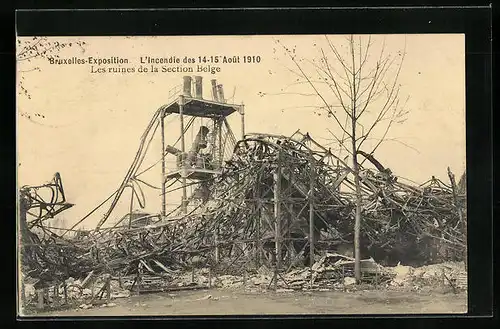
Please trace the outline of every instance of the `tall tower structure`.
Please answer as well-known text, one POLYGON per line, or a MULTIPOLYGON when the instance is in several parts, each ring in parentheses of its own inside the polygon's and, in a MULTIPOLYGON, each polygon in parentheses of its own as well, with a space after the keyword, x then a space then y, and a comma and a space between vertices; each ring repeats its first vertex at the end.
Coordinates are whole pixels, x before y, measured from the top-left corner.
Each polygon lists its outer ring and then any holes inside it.
POLYGON ((180 208, 182 213, 186 214, 190 200, 194 198, 206 200, 209 193, 204 183, 220 173, 225 156, 231 152, 236 140, 227 120, 229 116, 237 112, 241 115, 241 136, 244 137, 244 105, 228 104, 224 96, 223 86, 217 83, 216 79, 211 80, 211 89, 212 99, 204 99, 203 94, 203 78, 199 76, 184 76, 182 87, 178 87, 171 92, 172 101, 164 107, 163 112, 160 116, 160 120, 162 144, 162 215, 166 216, 167 196, 166 185, 180 184, 180 189, 182 193, 180 208), (179 147, 173 146, 165 142, 165 119, 166 115, 175 115, 180 128, 178 137, 179 147), (197 186, 196 195, 188 195, 188 187, 197 186))

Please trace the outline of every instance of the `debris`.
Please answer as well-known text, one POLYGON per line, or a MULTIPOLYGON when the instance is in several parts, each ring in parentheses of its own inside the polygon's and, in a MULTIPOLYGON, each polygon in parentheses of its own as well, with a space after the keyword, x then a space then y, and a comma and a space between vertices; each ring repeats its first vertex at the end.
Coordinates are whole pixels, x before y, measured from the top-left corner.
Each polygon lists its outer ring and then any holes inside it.
MULTIPOLYGON (((351 280, 354 275, 354 259, 350 257, 334 253, 332 254, 328 253, 319 259, 312 267, 313 272, 312 277, 312 282, 321 282, 332 286, 339 282, 351 284, 351 280)), ((373 282, 377 281, 377 283, 390 281, 393 276, 393 273, 377 263, 371 258, 369 259, 365 259, 360 261, 362 276, 362 281, 367 282, 373 282)))
POLYGON ((266 275, 264 275, 260 274, 262 275, 252 276, 250 279, 250 280, 253 284, 257 286, 262 285, 268 285, 271 280, 271 277, 266 275))
POLYGON ((272 271, 268 269, 265 265, 261 265, 257 271, 258 274, 266 276, 272 275, 272 271))
POLYGON ((243 284, 243 278, 238 276, 228 275, 222 275, 217 278, 217 286, 224 288, 234 288, 241 287, 243 284))
MULTIPOLYGON (((268 287, 274 278, 278 290, 323 289, 353 285, 354 259, 340 246, 352 245, 355 204, 352 168, 306 134, 298 132, 290 137, 261 134, 248 134, 244 140, 236 142, 232 156, 220 167, 221 175, 202 183, 211 196, 188 214, 181 213, 179 209, 166 216, 143 214, 134 220, 134 226, 102 228, 65 236, 50 231, 44 223, 47 213, 36 219, 26 217, 38 187, 22 188, 23 214, 21 219, 25 244, 23 251, 23 270, 29 277, 37 279, 40 287, 53 287, 65 282, 69 299, 87 298, 105 290, 104 286, 109 284, 109 298, 127 298, 130 293, 198 289, 206 285, 229 289, 247 286, 254 291, 268 287), (276 234, 276 218, 295 219, 281 222, 280 231, 276 234), (310 225, 320 234, 309 238, 310 225), (278 209, 283 212, 282 216, 274 215, 278 209), (309 250, 315 250, 317 255, 310 255, 309 250), (105 275, 114 276, 106 282, 105 275), (312 249, 309 242, 316 241, 312 249), (312 207, 310 195, 315 200, 312 207), (280 198, 275 198, 278 189, 280 198)), ((453 262, 463 259, 466 242, 464 228, 465 215, 460 212, 466 197, 435 177, 420 185, 403 183, 371 155, 360 151, 376 168, 360 167, 363 223, 361 237, 367 259, 361 259, 362 282, 400 286, 445 285, 463 289, 467 286, 466 273, 453 262), (387 267, 399 260, 412 266, 387 267), (448 261, 441 265, 419 265, 448 261)), ((43 203, 56 205, 59 212, 71 206, 63 199, 43 203)), ((44 187, 63 191, 57 175, 54 182, 44 187)), ((28 294, 33 294, 33 287, 26 286, 28 294)))
POLYGON ((111 293, 111 298, 125 298, 130 297, 130 291, 128 290, 124 290, 121 292, 115 292, 111 293))
POLYGON ((414 268, 410 266, 403 266, 399 264, 395 267, 389 268, 395 275, 390 284, 393 286, 406 287, 410 287, 414 289, 418 289, 423 286, 434 287, 450 286, 454 289, 467 289, 467 274, 464 263, 452 262, 443 263, 430 265, 414 268))
POLYGON ((205 300, 212 299, 212 295, 207 295, 203 297, 196 300, 205 300))
POLYGON ((344 285, 351 285, 356 284, 356 279, 352 277, 345 277, 344 280, 344 285))
POLYGON ((397 285, 401 286, 405 284, 411 277, 411 273, 412 269, 410 266, 403 266, 399 264, 395 267, 391 269, 395 272, 395 276, 391 282, 391 285, 397 285))
POLYGON ((94 306, 91 304, 81 304, 79 307, 79 308, 86 309, 92 308, 94 306))

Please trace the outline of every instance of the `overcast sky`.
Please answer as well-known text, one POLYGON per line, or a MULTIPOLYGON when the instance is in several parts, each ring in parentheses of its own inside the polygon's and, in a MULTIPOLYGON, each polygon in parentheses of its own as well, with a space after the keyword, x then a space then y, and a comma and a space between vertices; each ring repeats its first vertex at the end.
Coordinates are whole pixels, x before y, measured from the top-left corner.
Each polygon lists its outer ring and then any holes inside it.
MULTIPOLYGON (((168 90, 182 83, 183 73, 147 73, 107 74, 91 73, 91 65, 50 65, 46 58, 29 62, 23 61, 18 64, 19 77, 23 77, 32 99, 18 95, 18 112, 38 113, 44 116, 28 119, 18 115, 18 181, 20 185, 38 185, 51 179, 55 172, 60 171, 68 201, 77 205, 62 214, 68 223, 74 223, 113 192, 120 184, 131 163, 139 145, 139 138, 156 110, 168 101, 168 90), (38 66, 41 71, 29 71, 38 66)), ((60 54, 60 58, 78 58, 119 56, 130 61, 121 67, 138 67, 140 56, 163 57, 236 56, 252 55, 261 57, 260 63, 218 64, 222 71, 216 74, 203 73, 205 98, 210 98, 210 79, 214 78, 224 85, 225 95, 234 103, 244 103, 246 111, 246 132, 259 132, 289 135, 298 129, 308 132, 320 142, 326 144, 330 143, 326 127, 335 130, 335 125, 323 115, 317 116, 307 104, 319 104, 313 98, 287 94, 287 91, 310 93, 307 85, 291 87, 297 77, 287 69, 294 66, 281 49, 276 47, 275 40, 295 48, 302 58, 317 58, 317 46, 325 41, 325 36, 246 36, 212 37, 111 37, 75 38, 71 41, 85 40, 86 46, 66 48, 60 54)), ((465 60, 463 35, 386 35, 371 38, 377 45, 385 41, 387 54, 395 54, 406 46, 406 55, 400 78, 402 99, 410 96, 406 107, 409 111, 405 122, 392 128, 387 137, 392 140, 382 144, 376 153, 377 159, 397 175, 422 183, 434 175, 446 181, 448 165, 459 177, 465 168, 465 60)), ((167 119, 167 143, 173 143, 179 133, 179 123, 174 119, 167 119)), ((159 213, 160 199, 157 191, 149 191, 146 210, 159 213)), ((148 162, 158 161, 161 145, 158 137, 151 146, 148 162)), ((236 136, 240 136, 240 118, 235 114, 229 119, 236 136)), ((157 185, 161 174, 158 167, 148 177, 148 181, 157 185)), ((128 196, 113 216, 120 217, 128 210, 128 196)), ((329 36, 334 45, 345 44, 345 36, 329 36)), ((100 218, 98 214, 85 223, 85 227, 93 227, 100 218)), ((52 38, 61 42, 71 40, 67 38, 52 38)))

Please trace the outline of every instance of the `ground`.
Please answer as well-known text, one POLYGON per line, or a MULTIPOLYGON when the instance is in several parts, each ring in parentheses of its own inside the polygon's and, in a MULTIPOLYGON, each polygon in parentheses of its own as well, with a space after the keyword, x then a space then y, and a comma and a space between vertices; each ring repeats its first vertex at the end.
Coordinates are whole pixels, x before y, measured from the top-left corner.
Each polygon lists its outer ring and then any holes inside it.
POLYGON ((75 309, 53 312, 38 313, 39 316, 117 316, 130 315, 134 316, 147 315, 151 316, 196 315, 291 314, 374 314, 465 313, 467 309, 467 298, 464 292, 455 294, 450 292, 412 292, 377 290, 364 290, 347 292, 343 291, 335 291, 249 292, 238 290, 209 289, 193 291, 179 291, 171 293, 160 293, 143 295, 117 299, 111 301, 116 305, 109 307, 96 307, 88 309, 75 309))

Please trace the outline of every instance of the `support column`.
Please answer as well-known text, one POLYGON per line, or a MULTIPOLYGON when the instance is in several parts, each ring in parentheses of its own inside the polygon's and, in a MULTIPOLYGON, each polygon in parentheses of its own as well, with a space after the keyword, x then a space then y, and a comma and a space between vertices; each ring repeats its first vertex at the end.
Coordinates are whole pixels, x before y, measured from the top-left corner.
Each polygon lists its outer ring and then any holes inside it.
POLYGON ((217 129, 218 129, 217 120, 216 118, 212 118, 213 127, 212 132, 211 138, 212 148, 211 152, 212 160, 212 164, 217 166, 217 170, 219 167, 219 166, 217 162, 218 153, 217 146, 217 134, 218 136, 217 129))
POLYGON ((161 125, 161 134, 162 152, 161 156, 162 164, 162 178, 161 182, 162 182, 161 188, 162 192, 162 198, 161 215, 164 216, 166 215, 166 196, 165 181, 166 177, 165 158, 165 135, 164 126, 165 110, 162 110, 161 115, 160 121, 161 125))
POLYGON ((223 118, 218 118, 218 134, 219 134, 218 138, 219 152, 218 156, 219 160, 219 167, 223 167, 222 166, 224 151, 222 143, 222 134, 223 118))
POLYGON ((59 285, 60 284, 56 283, 53 288, 53 302, 55 305, 59 305, 59 285))
POLYGON ((37 295, 37 309, 41 310, 42 309, 44 308, 44 293, 43 289, 40 289, 36 291, 37 295))
POLYGON ((187 215, 187 192, 186 188, 187 188, 186 170, 185 147, 184 124, 184 115, 183 111, 184 103, 184 97, 180 95, 178 100, 180 120, 181 144, 182 159, 181 172, 182 195, 181 206, 182 212, 187 215))
POLYGON ((63 286, 64 296, 64 304, 67 305, 68 303, 68 301, 67 286, 66 281, 63 286))
POLYGON ((314 263, 314 234, 314 182, 315 176, 314 159, 311 153, 310 166, 311 170, 310 175, 310 180, 309 203, 309 254, 310 266, 312 267, 314 263))
POLYGON ((107 303, 110 303, 111 299, 111 275, 107 274, 105 283, 106 287, 106 299, 107 303))
POLYGON ((218 237, 218 230, 217 228, 214 234, 215 254, 215 259, 216 265, 219 261, 219 258, 220 256, 218 242, 219 244, 218 237))
POLYGON ((466 218, 463 213, 462 208, 459 202, 457 192, 457 188, 454 174, 452 173, 450 168, 449 167, 447 168, 450 181, 450 183, 452 188, 453 202, 458 214, 460 223, 461 223, 463 232, 465 236, 464 259, 464 263, 466 271, 467 269, 468 264, 467 239, 467 225, 466 218))
POLYGON ((242 103, 241 108, 241 113, 240 111, 241 117, 241 125, 242 141, 245 137, 245 119, 244 106, 242 103))
POLYGON ((281 268, 281 218, 281 151, 279 151, 278 156, 277 162, 277 166, 273 175, 274 181, 274 205, 275 227, 275 252, 276 256, 275 265, 274 287, 277 288, 277 284, 279 272, 281 268))
POLYGON ((49 288, 47 287, 43 289, 43 293, 44 299, 47 305, 51 304, 50 303, 50 299, 49 288))
POLYGON ((261 198, 260 191, 260 173, 257 177, 256 183, 254 187, 254 191, 253 195, 255 208, 255 223, 256 227, 255 234, 255 258, 257 267, 261 266, 262 256, 262 252, 261 229, 261 209, 260 196, 261 198))

